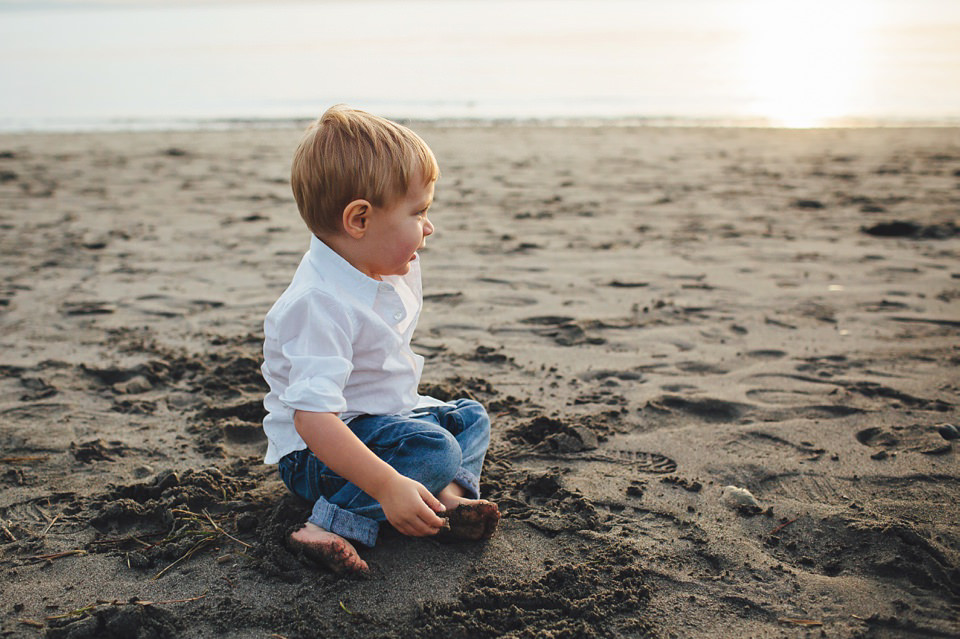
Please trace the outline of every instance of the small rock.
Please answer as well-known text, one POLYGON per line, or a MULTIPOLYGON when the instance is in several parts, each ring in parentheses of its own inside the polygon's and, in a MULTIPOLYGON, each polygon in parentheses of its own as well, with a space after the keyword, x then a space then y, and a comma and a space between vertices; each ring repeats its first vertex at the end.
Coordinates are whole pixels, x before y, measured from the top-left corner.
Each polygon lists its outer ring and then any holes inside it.
POLYGON ((108 235, 104 234, 98 234, 86 238, 81 244, 82 247, 89 250, 100 250, 105 248, 108 244, 108 235))
POLYGON ((750 508, 760 509, 759 501, 746 489, 730 485, 723 488, 724 498, 724 502, 729 506, 739 508, 750 508))
POLYGON ((948 423, 937 425, 937 430, 942 438, 949 441, 960 438, 960 430, 955 425, 948 423))
POLYGON ((920 230, 920 226, 912 221, 895 220, 894 221, 879 223, 869 227, 862 227, 861 231, 870 235, 882 237, 909 237, 917 235, 920 230))
POLYGON ((154 469, 148 465, 144 464, 134 468, 132 472, 133 476, 139 479, 145 478, 153 475, 154 469))
POLYGON ((153 481, 154 486, 155 486, 162 491, 180 484, 180 479, 176 472, 169 470, 165 470, 158 474, 153 481))
POLYGON ((125 381, 114 384, 113 387, 114 391, 121 394, 140 394, 148 391, 153 387, 148 379, 140 374, 125 381))
POLYGON ((926 455, 941 455, 946 454, 952 451, 952 444, 948 442, 943 444, 939 446, 935 446, 928 449, 919 450, 920 453, 926 455))

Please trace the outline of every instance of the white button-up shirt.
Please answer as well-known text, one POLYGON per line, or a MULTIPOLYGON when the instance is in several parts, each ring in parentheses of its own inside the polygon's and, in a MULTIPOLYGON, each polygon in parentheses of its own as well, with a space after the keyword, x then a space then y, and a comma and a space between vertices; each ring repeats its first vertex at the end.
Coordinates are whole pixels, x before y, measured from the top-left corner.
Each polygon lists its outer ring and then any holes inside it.
POLYGON ((444 404, 439 400, 417 394, 424 359, 411 350, 410 343, 422 306, 422 295, 419 258, 411 262, 410 272, 403 276, 386 276, 379 282, 362 273, 314 236, 291 283, 267 314, 264 326, 264 361, 261 370, 270 388, 263 403, 268 413, 262 424, 268 441, 265 463, 275 463, 288 453, 308 447, 295 430, 293 419, 295 410, 338 413, 345 422, 361 414, 382 415, 404 415, 424 407, 444 404))

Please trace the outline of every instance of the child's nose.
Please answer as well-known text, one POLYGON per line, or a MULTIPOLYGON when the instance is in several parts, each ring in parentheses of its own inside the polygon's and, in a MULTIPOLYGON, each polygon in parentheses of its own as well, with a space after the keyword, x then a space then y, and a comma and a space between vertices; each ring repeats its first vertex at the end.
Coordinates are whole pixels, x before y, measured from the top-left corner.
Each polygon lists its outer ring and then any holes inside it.
POLYGON ((429 236, 433 234, 435 229, 433 224, 430 220, 426 220, 423 228, 424 230, 424 237, 429 236))

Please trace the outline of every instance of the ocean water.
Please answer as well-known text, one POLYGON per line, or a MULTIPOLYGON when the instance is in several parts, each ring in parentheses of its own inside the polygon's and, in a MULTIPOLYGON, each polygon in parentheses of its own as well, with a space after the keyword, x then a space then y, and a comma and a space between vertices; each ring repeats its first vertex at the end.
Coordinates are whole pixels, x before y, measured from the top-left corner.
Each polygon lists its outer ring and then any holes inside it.
POLYGON ((87 2, 54 1, 0 2, 0 131, 226 126, 312 118, 333 103, 345 103, 390 117, 412 119, 525 120, 793 126, 920 124, 960 125, 960 0, 489 0, 380 0, 149 2, 142 0, 87 2))

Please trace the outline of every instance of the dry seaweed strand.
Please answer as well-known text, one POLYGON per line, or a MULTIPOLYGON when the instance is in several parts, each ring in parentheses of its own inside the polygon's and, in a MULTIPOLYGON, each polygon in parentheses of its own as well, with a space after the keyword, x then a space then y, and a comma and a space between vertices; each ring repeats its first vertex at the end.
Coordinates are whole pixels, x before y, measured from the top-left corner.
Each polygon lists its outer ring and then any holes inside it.
POLYGON ((155 601, 145 600, 141 600, 135 597, 128 601, 124 602, 117 600, 98 600, 94 603, 62 614, 44 617, 46 621, 53 621, 63 619, 70 617, 83 617, 87 616, 94 610, 101 607, 108 606, 119 607, 129 605, 149 606, 152 605, 164 605, 191 602, 205 598, 207 595, 207 591, 197 596, 184 599, 155 601))
POLYGON ((158 531, 151 533, 144 533, 136 535, 129 535, 122 537, 111 538, 100 540, 91 541, 89 545, 121 545, 132 541, 138 543, 147 548, 151 548, 157 545, 143 541, 143 538, 155 537, 166 534, 168 531, 158 531))
MULTIPOLYGON (((151 578, 157 580, 175 566, 184 561, 222 537, 225 537, 247 548, 251 548, 251 545, 236 538, 225 531, 205 510, 200 514, 184 509, 177 508, 170 511, 176 519, 178 514, 184 516, 179 520, 191 527, 179 531, 154 544, 155 546, 191 537, 199 537, 195 544, 177 559, 151 578)), ((176 529, 176 520, 174 526, 176 529)))
POLYGON ((179 563, 188 559, 204 547, 217 538, 215 536, 202 539, 189 549, 180 557, 152 577, 153 580, 157 580, 179 563))
POLYGON ((795 518, 790 520, 783 523, 772 530, 767 534, 773 535, 779 532, 791 524, 797 521, 800 518, 795 518))
POLYGON ((87 554, 87 551, 82 549, 73 549, 70 550, 54 553, 39 555, 35 555, 27 558, 28 560, 51 561, 62 558, 75 555, 83 555, 87 554))
POLYGON ((20 618, 16 620, 22 624, 30 626, 36 628, 41 629, 45 627, 44 623, 36 620, 20 618))
POLYGON ((59 512, 48 524, 46 528, 36 536, 41 538, 46 536, 49 531, 61 516, 59 512))
POLYGON ((778 622, 782 623, 787 624, 797 625, 807 627, 818 627, 823 626, 823 622, 815 620, 804 619, 794 618, 778 618, 778 622))
POLYGON ((214 529, 231 540, 247 548, 252 548, 251 544, 242 541, 234 537, 225 531, 217 524, 206 510, 204 510, 203 513, 214 529))

